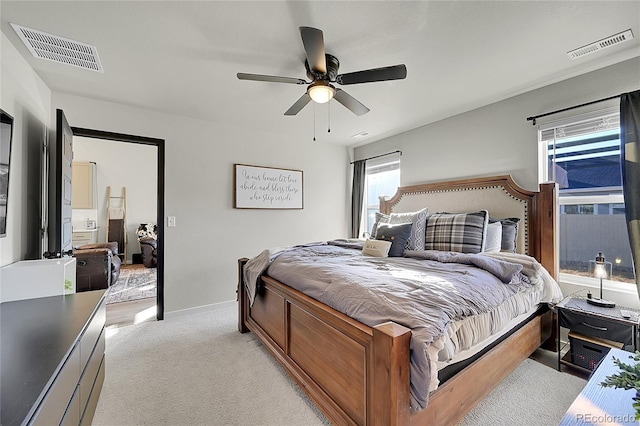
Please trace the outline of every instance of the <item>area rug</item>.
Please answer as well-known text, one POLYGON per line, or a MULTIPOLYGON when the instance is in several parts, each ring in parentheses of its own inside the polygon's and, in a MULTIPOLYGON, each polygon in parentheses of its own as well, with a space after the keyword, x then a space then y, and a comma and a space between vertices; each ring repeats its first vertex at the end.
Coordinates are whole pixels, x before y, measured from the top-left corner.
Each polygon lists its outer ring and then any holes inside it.
POLYGON ((108 304, 147 298, 156 297, 156 268, 122 268, 117 282, 109 288, 106 299, 106 303, 108 304))

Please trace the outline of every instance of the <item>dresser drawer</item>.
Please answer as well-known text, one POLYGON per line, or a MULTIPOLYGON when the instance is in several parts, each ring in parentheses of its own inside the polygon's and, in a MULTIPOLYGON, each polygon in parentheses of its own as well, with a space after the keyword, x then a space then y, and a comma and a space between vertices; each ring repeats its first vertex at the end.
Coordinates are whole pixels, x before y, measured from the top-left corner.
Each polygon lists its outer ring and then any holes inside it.
POLYGON ((622 343, 626 345, 633 345, 635 341, 633 335, 634 331, 634 327, 625 324, 602 318, 587 315, 562 308, 559 312, 559 318, 560 326, 567 328, 574 332, 622 343))
POLYGON ((104 299, 103 300, 98 307, 94 315, 87 326, 80 340, 81 367, 84 369, 98 341, 99 337, 103 331, 106 320, 106 305, 104 299))
POLYGON ((40 425, 49 426, 54 423, 59 424, 66 412, 73 395, 76 390, 80 375, 80 352, 79 347, 75 346, 48 391, 40 405, 36 413, 29 423, 32 425, 40 425))

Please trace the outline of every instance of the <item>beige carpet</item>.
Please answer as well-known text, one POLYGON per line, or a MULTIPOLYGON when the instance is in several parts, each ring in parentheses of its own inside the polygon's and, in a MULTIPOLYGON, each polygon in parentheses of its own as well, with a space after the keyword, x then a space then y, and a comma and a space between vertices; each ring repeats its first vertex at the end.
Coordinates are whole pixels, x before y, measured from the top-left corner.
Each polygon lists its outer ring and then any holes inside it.
MULTIPOLYGON (((237 319, 235 306, 209 312, 120 328, 114 335, 107 334, 106 361, 106 377, 93 424, 98 425, 317 425, 328 424, 327 420, 288 377, 251 334, 241 334, 236 331, 237 319)), ((528 359, 464 419, 461 425, 556 425, 570 404, 585 384, 583 380, 528 359)))

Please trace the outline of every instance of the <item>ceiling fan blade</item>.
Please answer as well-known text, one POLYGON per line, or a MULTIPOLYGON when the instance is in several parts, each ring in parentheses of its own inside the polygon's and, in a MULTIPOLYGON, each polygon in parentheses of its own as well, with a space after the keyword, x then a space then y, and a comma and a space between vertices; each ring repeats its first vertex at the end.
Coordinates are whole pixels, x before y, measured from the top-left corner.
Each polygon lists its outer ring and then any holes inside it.
POLYGON ((354 72, 338 75, 336 79, 336 82, 342 85, 346 85, 371 82, 382 81, 397 80, 406 78, 407 72, 406 67, 403 63, 399 65, 391 66, 354 72))
POLYGON ((280 83, 301 84, 310 84, 302 79, 286 77, 274 76, 254 74, 241 73, 237 73, 237 78, 241 80, 246 80, 259 81, 280 83))
POLYGON ((358 116, 361 116, 365 114, 370 111, 369 109, 342 89, 336 88, 336 92, 334 98, 348 109, 358 116))
POLYGON ((311 101, 311 97, 306 93, 305 92, 284 114, 284 115, 291 116, 295 115, 300 111, 311 101))
POLYGON ((326 74, 327 71, 326 66, 324 42, 322 31, 318 29, 309 27, 299 27, 308 62, 310 69, 321 74, 326 74))

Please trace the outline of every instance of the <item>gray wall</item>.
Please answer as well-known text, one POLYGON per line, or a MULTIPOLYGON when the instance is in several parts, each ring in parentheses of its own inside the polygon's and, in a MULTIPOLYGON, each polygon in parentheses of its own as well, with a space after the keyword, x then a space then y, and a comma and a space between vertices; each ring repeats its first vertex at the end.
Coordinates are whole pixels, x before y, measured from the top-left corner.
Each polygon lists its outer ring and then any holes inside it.
MULTIPOLYGON (((458 178, 505 174, 511 174, 520 185, 534 191, 538 188, 537 127, 526 121, 527 117, 635 90, 640 89, 640 57, 630 60, 523 94, 380 141, 356 148, 354 154, 355 160, 399 149, 404 153, 401 159, 401 181, 403 185, 458 178)), ((592 108, 601 108, 613 104, 601 103, 592 108)))
POLYGON ((54 92, 52 96, 52 110, 63 109, 71 126, 163 139, 166 147, 165 211, 167 216, 176 216, 177 227, 168 228, 163 222, 165 233, 165 308, 167 313, 227 301, 235 300, 237 258, 256 255, 266 248, 347 236, 346 202, 349 164, 348 151, 345 147, 316 143, 256 132, 247 128, 234 128, 222 123, 209 122, 54 92), (233 208, 233 163, 239 163, 304 170, 304 210, 239 210, 233 208))
POLYGON ((41 218, 41 186, 42 176, 41 169, 42 149, 48 137, 51 115, 51 92, 8 40, 5 35, 1 33, 0 107, 14 118, 13 137, 10 168, 9 193, 7 224, 7 236, 0 239, 0 267, 21 260, 39 258, 44 250, 40 238, 41 218))

